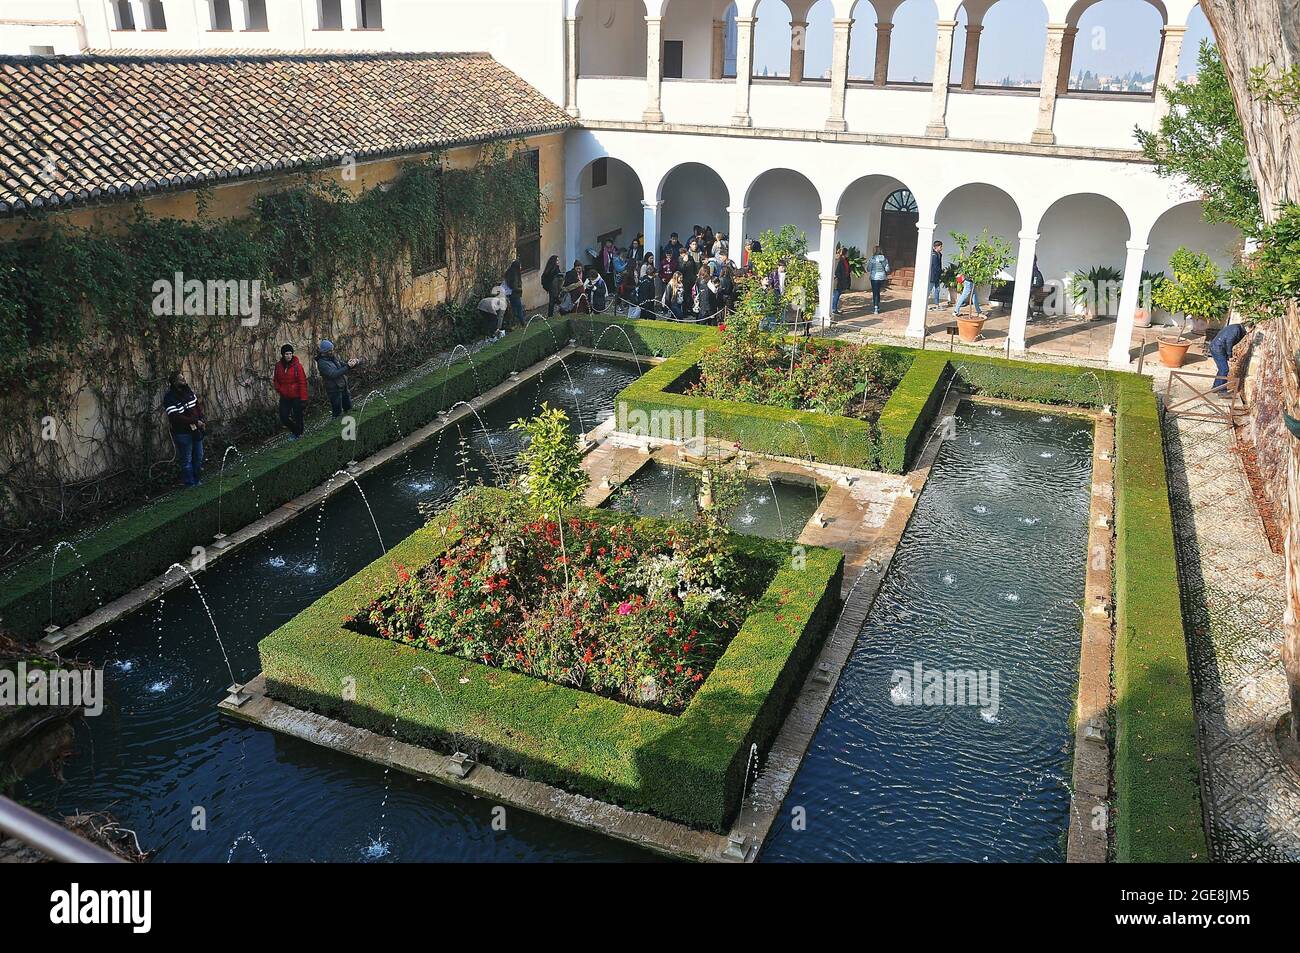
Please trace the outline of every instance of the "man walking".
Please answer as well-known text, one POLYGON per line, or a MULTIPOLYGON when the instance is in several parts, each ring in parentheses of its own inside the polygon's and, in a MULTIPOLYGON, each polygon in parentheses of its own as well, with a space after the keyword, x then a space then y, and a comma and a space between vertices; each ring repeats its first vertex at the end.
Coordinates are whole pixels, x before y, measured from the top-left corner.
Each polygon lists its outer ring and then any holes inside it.
POLYGON ((304 429, 304 415, 308 400, 307 376, 304 368, 296 356, 292 345, 286 343, 281 350, 281 360, 276 363, 273 380, 275 388, 279 396, 279 416, 281 425, 290 431, 290 440, 297 440, 302 436, 304 429))
POLYGON ((205 417, 202 405, 179 370, 172 373, 169 378, 169 386, 164 396, 164 406, 176 449, 182 480, 187 487, 199 486, 204 457, 203 442, 205 434, 205 417))
POLYGON ((940 299, 942 288, 943 261, 942 259, 943 245, 941 241, 935 241, 932 247, 929 280, 932 303, 929 310, 935 310, 941 308, 940 299))
POLYGON ((338 356, 331 341, 324 340, 320 342, 317 366, 330 402, 332 416, 337 419, 352 409, 352 404, 347 375, 349 370, 360 364, 356 358, 345 362, 338 356))

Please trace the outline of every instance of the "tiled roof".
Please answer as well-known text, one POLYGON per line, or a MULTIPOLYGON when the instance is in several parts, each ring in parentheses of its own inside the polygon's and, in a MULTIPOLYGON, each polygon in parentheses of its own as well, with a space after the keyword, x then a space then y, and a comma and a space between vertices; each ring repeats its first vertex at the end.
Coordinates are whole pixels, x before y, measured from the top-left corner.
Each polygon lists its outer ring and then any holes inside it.
POLYGON ((360 160, 556 130, 572 126, 574 121, 533 87, 485 53, 247 53, 166 54, 120 52, 66 58, 0 56, 0 215, 27 208, 60 207, 128 194, 189 187, 232 178, 335 164, 348 154, 360 160))

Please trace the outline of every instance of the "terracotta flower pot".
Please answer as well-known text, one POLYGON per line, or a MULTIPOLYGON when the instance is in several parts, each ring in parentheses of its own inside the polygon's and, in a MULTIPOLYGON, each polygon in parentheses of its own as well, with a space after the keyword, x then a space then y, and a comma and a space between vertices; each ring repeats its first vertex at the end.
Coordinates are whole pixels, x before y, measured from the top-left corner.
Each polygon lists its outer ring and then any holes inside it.
POLYGON ((975 318, 957 318, 959 336, 963 343, 975 343, 980 335, 985 322, 983 317, 975 318))
POLYGON ((1164 366, 1172 368, 1179 368, 1184 364, 1187 352, 1192 342, 1187 340, 1174 337, 1162 337, 1158 339, 1159 359, 1164 366))

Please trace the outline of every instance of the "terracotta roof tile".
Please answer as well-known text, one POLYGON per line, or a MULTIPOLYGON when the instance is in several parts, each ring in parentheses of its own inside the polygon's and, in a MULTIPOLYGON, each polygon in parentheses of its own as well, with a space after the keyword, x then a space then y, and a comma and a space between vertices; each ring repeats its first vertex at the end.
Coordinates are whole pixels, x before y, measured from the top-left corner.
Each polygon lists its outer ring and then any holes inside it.
POLYGON ((359 160, 570 128, 575 122, 533 87, 485 53, 435 53, 227 52, 192 54, 122 51, 73 57, 0 57, 0 213, 68 205, 107 195, 185 187, 277 169, 300 169, 333 165, 350 154, 359 160))

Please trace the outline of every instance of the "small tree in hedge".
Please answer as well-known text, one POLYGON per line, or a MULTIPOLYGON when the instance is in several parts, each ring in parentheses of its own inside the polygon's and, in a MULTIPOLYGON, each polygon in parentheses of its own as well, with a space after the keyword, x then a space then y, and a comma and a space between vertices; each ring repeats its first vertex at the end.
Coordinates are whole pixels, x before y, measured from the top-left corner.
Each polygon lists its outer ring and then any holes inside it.
POLYGON ((769 230, 762 233, 759 240, 763 251, 751 255, 751 264, 760 279, 775 271, 782 260, 786 262, 787 277, 782 305, 792 307, 805 314, 817 313, 818 301, 819 266, 808 258, 808 236, 793 225, 785 225, 778 231, 769 230))
MULTIPOLYGON (((583 453, 568 425, 569 421, 564 411, 543 403, 539 414, 530 420, 519 419, 512 425, 512 429, 524 433, 528 441, 519 458, 524 471, 524 491, 532 508, 549 518, 553 513, 559 526, 562 553, 564 549, 564 510, 577 504, 582 500, 590 478, 581 465, 583 453)), ((568 585, 567 554, 564 560, 566 590, 568 585)))

